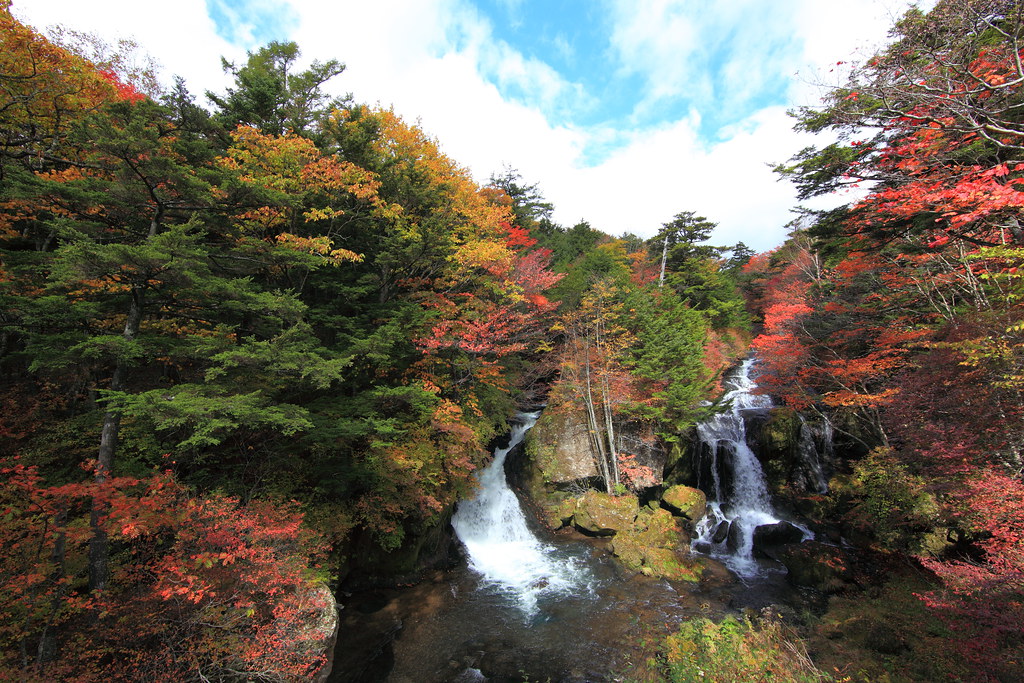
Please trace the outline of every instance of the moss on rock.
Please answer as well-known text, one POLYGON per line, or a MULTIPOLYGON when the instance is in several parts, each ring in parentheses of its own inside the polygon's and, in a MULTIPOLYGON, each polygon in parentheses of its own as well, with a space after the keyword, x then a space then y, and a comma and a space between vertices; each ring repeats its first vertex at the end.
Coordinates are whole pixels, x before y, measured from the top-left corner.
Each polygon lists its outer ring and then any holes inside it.
POLYGON ((590 489, 577 503, 573 519, 574 525, 581 531, 592 535, 611 536, 630 529, 639 511, 638 499, 634 496, 613 496, 590 489))
POLYGON ((667 510, 643 508, 629 529, 617 535, 612 543, 612 552, 627 568, 645 575, 680 581, 699 581, 703 567, 689 559, 687 546, 687 540, 674 517, 667 510))
POLYGON ((544 516, 544 520, 551 529, 558 529, 572 523, 576 511, 577 499, 572 497, 561 498, 553 496, 542 502, 542 508, 544 516))
POLYGON ((667 489, 662 497, 662 505, 672 513, 694 522, 703 517, 706 511, 707 499, 703 491, 688 486, 676 485, 667 489))

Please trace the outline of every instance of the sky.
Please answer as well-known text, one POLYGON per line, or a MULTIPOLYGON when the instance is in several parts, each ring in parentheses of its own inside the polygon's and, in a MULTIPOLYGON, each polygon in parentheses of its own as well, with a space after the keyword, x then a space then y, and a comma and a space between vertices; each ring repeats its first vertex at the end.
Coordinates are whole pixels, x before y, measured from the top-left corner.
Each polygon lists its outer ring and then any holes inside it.
POLYGON ((906 0, 360 0, 178 0, 172 4, 121 0, 13 0, 14 15, 41 30, 56 23, 113 41, 134 38, 160 65, 165 83, 180 74, 202 105, 205 91, 223 92, 230 82, 221 69, 221 57, 243 64, 247 53, 273 40, 298 42, 304 61, 338 59, 347 69, 326 86, 335 95, 351 93, 355 101, 391 108, 438 140, 443 151, 483 182, 510 166, 555 205, 554 221, 568 227, 582 220, 614 236, 627 232, 650 238, 677 213, 690 210, 719 224, 711 242, 725 246, 741 241, 757 251, 769 250, 784 241, 796 202, 794 188, 769 169, 814 141, 793 131, 787 109, 818 104, 826 86, 839 84, 847 68, 884 44, 889 27, 911 4, 906 0))

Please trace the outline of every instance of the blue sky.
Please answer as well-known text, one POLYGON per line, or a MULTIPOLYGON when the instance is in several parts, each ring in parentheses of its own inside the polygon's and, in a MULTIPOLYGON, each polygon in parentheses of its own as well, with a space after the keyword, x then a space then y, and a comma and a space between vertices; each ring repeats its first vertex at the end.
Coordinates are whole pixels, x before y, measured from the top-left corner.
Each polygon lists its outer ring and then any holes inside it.
MULTIPOLYGON (((648 16, 617 10, 612 3, 559 0, 548 2, 513 2, 506 0, 481 0, 475 5, 494 27, 494 35, 528 58, 549 65, 568 82, 579 86, 584 96, 557 103, 548 115, 582 126, 607 126, 625 130, 653 126, 683 118, 695 109, 700 115, 700 135, 715 137, 723 126, 736 123, 758 109, 786 103, 787 81, 792 74, 784 73, 786 66, 799 58, 799 40, 783 32, 754 35, 758 28, 786 14, 785 4, 759 3, 748 7, 743 21, 707 9, 711 3, 690 3, 651 9, 648 16), (675 21, 681 28, 645 36, 632 48, 625 43, 631 22, 658 23, 669 28, 675 21), (736 84, 733 69, 738 63, 760 70, 748 83, 736 84), (642 52, 655 59, 677 60, 677 64, 655 71, 638 55, 642 52), (668 36, 669 51, 658 40, 668 36)), ((533 106, 543 106, 528 87, 518 83, 504 84, 499 74, 487 73, 505 97, 533 106)))
POLYGON ((213 22, 216 34, 228 43, 250 49, 254 49, 273 41, 288 41, 297 28, 297 18, 287 3, 262 2, 258 0, 205 0, 206 12, 213 22))
POLYGON ((166 81, 181 74, 195 94, 223 90, 228 84, 219 64, 222 56, 235 62, 270 40, 296 40, 306 60, 339 59, 348 68, 328 86, 338 94, 352 93, 356 100, 391 108, 438 139, 443 149, 482 182, 507 165, 517 169, 555 205, 555 220, 568 226, 582 219, 609 233, 651 235, 680 211, 693 210, 720 224, 714 240, 723 245, 741 240, 757 249, 768 249, 783 241, 795 201, 793 188, 775 178, 767 165, 785 160, 811 141, 793 132, 786 108, 817 103, 823 88, 837 83, 843 73, 837 62, 865 57, 883 42, 889 25, 908 7, 909 0, 441 0, 179 0, 172 6, 125 0, 14 0, 14 13, 41 28, 57 22, 112 39, 133 36, 164 68, 166 81))

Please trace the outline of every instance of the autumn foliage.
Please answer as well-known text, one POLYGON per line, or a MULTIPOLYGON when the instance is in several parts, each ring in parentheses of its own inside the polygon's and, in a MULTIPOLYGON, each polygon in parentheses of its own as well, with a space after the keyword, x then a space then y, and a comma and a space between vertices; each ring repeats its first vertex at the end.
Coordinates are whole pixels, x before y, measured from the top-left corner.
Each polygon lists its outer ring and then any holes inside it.
POLYGON ((530 380, 528 367, 548 347, 553 313, 551 255, 514 219, 511 198, 494 188, 482 188, 423 131, 392 112, 327 97, 321 86, 344 69, 334 60, 298 70, 296 44, 272 43, 226 69, 236 80, 211 113, 198 106, 184 84, 142 91, 117 55, 97 66, 74 40, 51 39, 17 21, 0 1, 0 309, 0 403, 10 408, 0 419, 2 449, 16 458, 5 464, 0 531, 11 552, 2 559, 3 667, 22 680, 303 680, 323 665, 327 641, 316 625, 335 614, 326 581, 341 581, 353 567, 372 573, 374 559, 402 551, 445 520, 458 498, 472 494, 473 476, 530 380), (277 87, 269 105, 261 87, 277 87))
MULTIPOLYGON (((1008 680, 1019 677, 1024 566, 1024 487, 1021 482, 1022 409, 1021 284, 1018 266, 1024 239, 1018 220, 1024 197, 1019 157, 1024 135, 1013 112, 1022 102, 1021 21, 1019 4, 946 0, 926 14, 913 10, 895 27, 893 45, 852 72, 849 84, 832 92, 823 111, 803 111, 801 126, 809 130, 834 129, 844 141, 819 150, 804 150, 785 168, 808 197, 854 182, 873 182, 864 199, 804 223, 780 249, 751 263, 765 289, 757 302, 765 329, 753 343, 765 370, 763 384, 793 407, 825 413, 863 452, 890 458, 889 481, 910 491, 928 513, 911 518, 896 515, 893 487, 883 495, 855 487, 846 523, 863 525, 881 546, 917 553, 942 584, 920 597, 957 635, 950 644, 968 663, 977 680, 1008 680), (899 530, 889 525, 894 518, 906 521, 899 530)), ((869 459, 854 470, 867 473, 869 459)))
POLYGON ((297 678, 307 676, 323 664, 317 623, 333 612, 330 595, 318 590, 307 562, 321 552, 312 533, 302 528, 302 515, 284 506, 253 502, 242 506, 238 500, 219 496, 195 497, 166 473, 145 478, 116 477, 100 485, 90 483, 47 486, 34 468, 11 461, 2 470, 3 537, 5 548, 0 596, 6 618, 2 633, 5 670, 23 680, 137 680, 241 677, 297 678), (99 593, 87 592, 81 573, 90 530, 80 517, 91 498, 102 497, 108 510, 104 523, 117 548, 112 590, 99 593), (61 639, 57 646, 56 633, 75 633, 61 639))

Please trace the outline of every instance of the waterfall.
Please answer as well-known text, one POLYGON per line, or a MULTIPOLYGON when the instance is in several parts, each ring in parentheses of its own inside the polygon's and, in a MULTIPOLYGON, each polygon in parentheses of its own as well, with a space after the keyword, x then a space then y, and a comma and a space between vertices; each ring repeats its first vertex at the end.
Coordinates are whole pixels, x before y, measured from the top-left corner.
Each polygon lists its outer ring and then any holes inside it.
POLYGON ((779 523, 772 508, 763 471, 757 458, 747 443, 744 416, 767 412, 773 406, 770 397, 753 393, 757 385, 751 377, 752 359, 747 359, 727 382, 728 390, 723 399, 730 403, 730 408, 698 425, 697 430, 703 451, 709 454, 710 461, 700 472, 707 470, 712 480, 699 482, 709 496, 708 513, 696 528, 695 549, 710 549, 712 555, 720 558, 735 572, 744 577, 756 575, 758 567, 753 555, 753 537, 756 526, 779 523))
POLYGON ((508 453, 522 441, 526 432, 536 423, 538 413, 519 414, 513 426, 508 447, 495 449, 493 461, 477 475, 479 490, 473 499, 460 502, 452 520, 455 533, 466 548, 470 568, 481 576, 483 586, 510 596, 527 616, 537 613, 539 599, 558 596, 589 589, 590 578, 586 569, 574 558, 564 557, 553 547, 540 541, 530 530, 516 495, 508 486, 503 465, 508 453))

